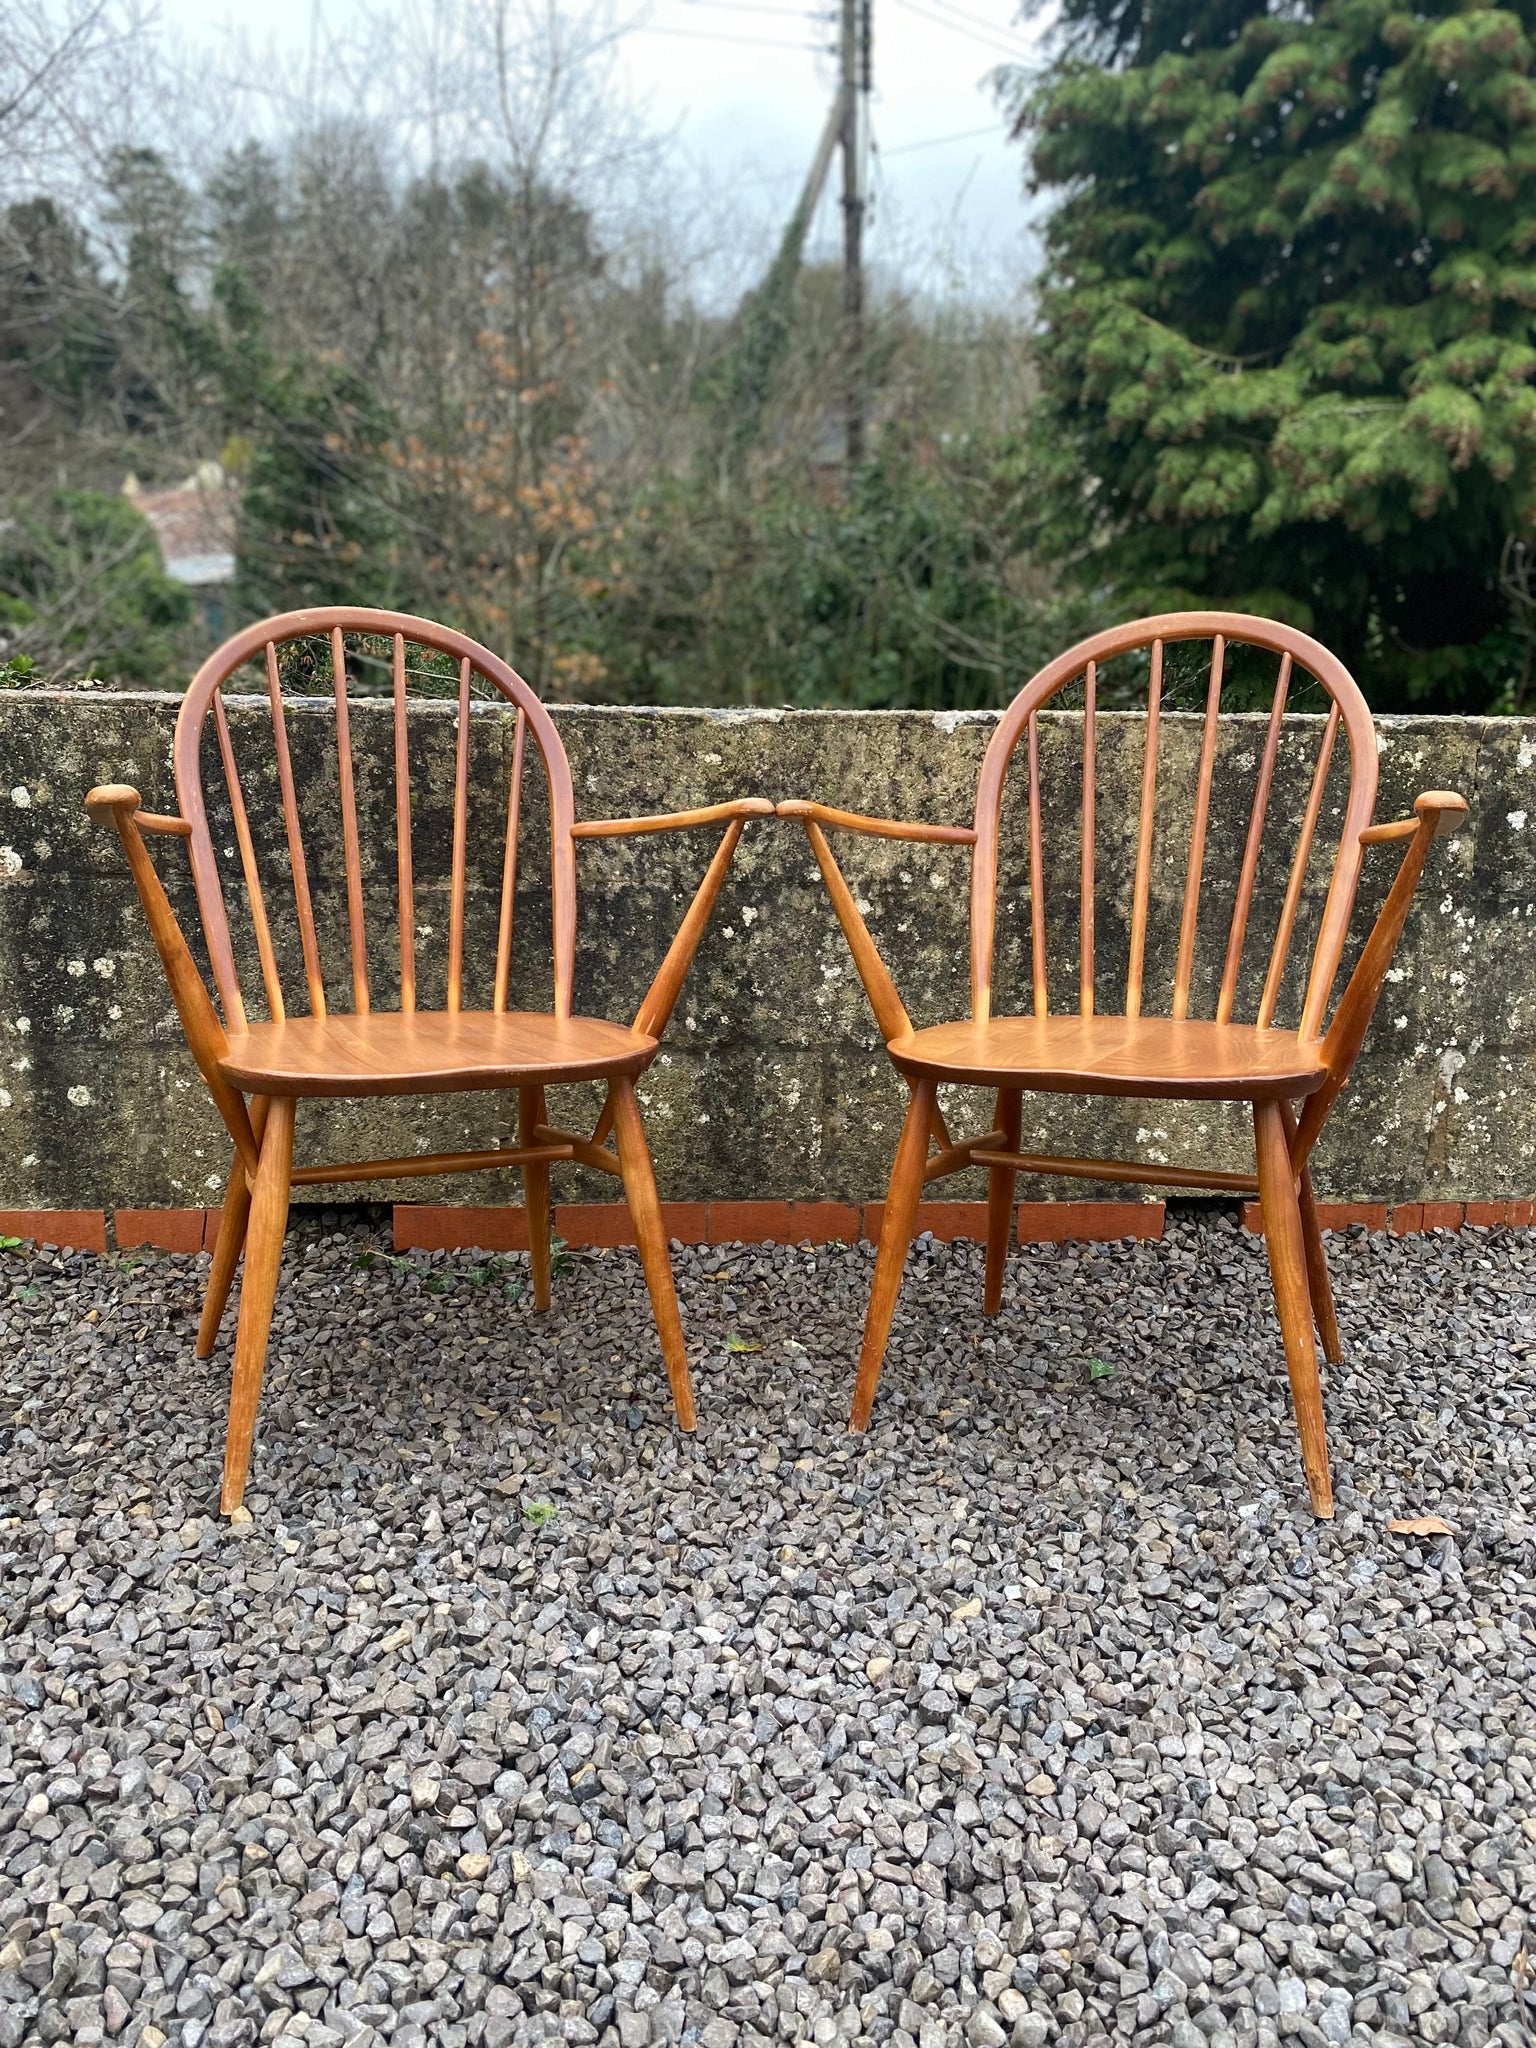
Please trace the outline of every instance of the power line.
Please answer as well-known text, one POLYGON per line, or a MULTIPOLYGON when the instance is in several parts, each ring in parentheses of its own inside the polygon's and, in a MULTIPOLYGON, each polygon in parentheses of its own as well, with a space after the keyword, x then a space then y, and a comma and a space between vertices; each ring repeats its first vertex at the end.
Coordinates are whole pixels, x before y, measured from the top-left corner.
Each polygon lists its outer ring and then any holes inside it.
POLYGON ((997 25, 957 4, 955 0, 934 0, 934 4, 946 14, 971 25, 995 39, 1001 38, 1006 40, 1014 33, 1006 27, 1000 29, 997 25))
POLYGON ((684 0, 684 4, 709 10, 730 13, 744 13, 755 16, 768 15, 791 18, 804 22, 818 16, 822 10, 812 7, 797 7, 773 5, 757 5, 754 0, 684 0))
POLYGON ((1003 139, 1003 132, 995 123, 984 126, 881 149, 880 154, 886 158, 968 140, 983 136, 996 136, 1003 139))
POLYGON ((697 30, 646 23, 636 25, 624 32, 630 34, 657 34, 676 38, 727 43, 795 52, 822 52, 827 45, 819 43, 802 43, 737 34, 726 31, 697 30))
POLYGON ((1024 53, 1020 46, 1002 41, 996 32, 969 26, 964 21, 938 12, 919 4, 917 0, 896 0, 896 4, 913 14, 986 45, 1003 54, 1018 60, 1024 53))

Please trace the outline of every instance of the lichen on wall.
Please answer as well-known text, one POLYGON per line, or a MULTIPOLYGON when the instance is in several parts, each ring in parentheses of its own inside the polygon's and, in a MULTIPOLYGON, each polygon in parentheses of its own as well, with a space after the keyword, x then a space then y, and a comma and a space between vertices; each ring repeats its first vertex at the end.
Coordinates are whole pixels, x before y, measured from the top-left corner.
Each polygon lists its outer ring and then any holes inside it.
MULTIPOLYGON (((88 824, 80 800, 95 781, 132 781, 150 809, 175 809, 169 750, 178 699, 156 695, 20 692, 0 696, 0 1207, 215 1206, 228 1173, 228 1146, 191 1063, 115 837, 88 824)), ((1536 1190, 1536 724, 1511 720, 1382 720, 1380 817, 1404 813, 1421 787, 1460 788, 1473 806, 1464 832, 1436 848, 1361 1063, 1315 1162, 1320 1193, 1338 1199, 1498 1198, 1536 1190)), ((799 827, 771 820, 750 825, 662 1049, 641 1089, 664 1196, 864 1199, 882 1194, 904 1103, 799 827)), ((556 712, 583 817, 675 809, 741 794, 812 796, 867 813, 968 822, 991 717, 907 714, 569 710, 556 712)), ((577 1008, 622 1019, 633 1014, 716 841, 707 831, 581 845, 577 1008)), ((834 845, 915 1023, 966 1014, 969 851, 838 835, 834 845)), ((1027 1097, 1026 1147, 1248 1165, 1246 1116, 1216 1106, 1027 1097)), ((1099 718, 1095 896, 1097 1008, 1122 1007, 1146 721, 1110 713, 1099 718)), ((305 1106, 298 1127, 301 1159, 456 1149, 510 1138, 511 1106, 493 1096, 305 1106)), ((454 706, 434 702, 415 715, 412 745, 414 900, 422 1004, 440 1003, 445 984, 453 817, 454 706)), ((327 986, 337 1007, 351 1004, 334 718, 325 701, 297 700, 288 717, 327 986)), ((395 794, 389 706, 368 700, 351 708, 372 996, 376 1008, 398 1002, 395 794)), ((465 1004, 490 1004, 513 728, 509 713, 487 704, 471 716, 465 1004)), ((1065 712, 1041 718, 1046 920, 1053 1008, 1076 1008, 1081 718, 1065 712)), ((1192 1011, 1212 1014, 1265 722, 1237 715, 1221 722, 1192 1011)), ((1186 874, 1199 719, 1169 714, 1162 725, 1146 978, 1148 1010, 1166 1009, 1186 874)), ((235 699, 229 717, 290 1009, 306 1007, 267 707, 235 699)), ((1253 1016, 1306 791, 1318 722, 1298 719, 1278 770, 1239 988, 1239 1015, 1253 1016)), ((539 776, 530 770, 522 812, 513 1001, 546 1007, 550 981, 547 809, 539 776)), ((997 1008, 1029 1006, 1031 949, 1023 763, 1008 785, 997 929, 997 1008)), ((206 775, 247 1003, 262 1015, 261 983, 227 805, 211 759, 206 775)), ((484 1201, 518 1198, 512 1174, 374 1188, 374 1194, 484 1201)), ((1369 854, 1345 972, 1397 865, 1389 847, 1369 854)), ((189 933, 198 928, 183 846, 160 840, 153 854, 189 933)), ((1326 864, 1312 865, 1292 961, 1305 963, 1326 883, 1326 864)), ((613 1184, 574 1168, 556 1170, 561 1199, 611 1199, 613 1184)), ((991 1106, 977 1095, 949 1102, 957 1128, 986 1127, 991 1106)), ((1334 774, 1318 840, 1336 839, 1343 784, 1334 774)), ((596 1109, 589 1088, 554 1106, 572 1119, 596 1109)), ((1085 1193, 1083 1183, 1042 1183, 1020 1193, 1085 1193)), ((979 1172, 945 1192, 980 1194, 979 1172)))

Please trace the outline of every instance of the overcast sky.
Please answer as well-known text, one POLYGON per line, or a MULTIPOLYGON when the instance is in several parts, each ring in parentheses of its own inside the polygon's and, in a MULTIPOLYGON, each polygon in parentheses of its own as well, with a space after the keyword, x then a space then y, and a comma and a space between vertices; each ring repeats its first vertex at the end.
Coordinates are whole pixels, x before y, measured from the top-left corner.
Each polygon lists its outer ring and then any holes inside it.
MULTIPOLYGON (((1034 34, 1016 26, 1017 0, 874 0, 873 209, 867 246, 870 262, 942 288, 948 265, 965 274, 965 287, 990 295, 1018 282, 1031 263, 1020 149, 1008 143, 988 75, 996 65, 1032 58, 1034 34)), ((733 186, 759 231, 787 211, 810 162, 835 83, 835 11, 781 0, 641 0, 620 8, 615 19, 635 24, 618 45, 617 81, 715 186, 733 186)), ((217 41, 231 28, 251 47, 298 58, 348 30, 355 0, 160 0, 165 28, 196 41, 217 41)), ((812 237, 812 254, 832 255, 840 233, 835 170, 812 237)))

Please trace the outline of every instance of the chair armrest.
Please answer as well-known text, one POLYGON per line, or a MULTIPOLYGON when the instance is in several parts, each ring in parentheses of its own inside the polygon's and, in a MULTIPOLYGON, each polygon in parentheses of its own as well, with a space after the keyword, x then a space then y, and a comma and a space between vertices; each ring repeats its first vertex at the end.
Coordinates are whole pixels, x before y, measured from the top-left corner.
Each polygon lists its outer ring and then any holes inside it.
POLYGON ((143 813, 138 792, 128 785, 101 785, 87 793, 85 808, 95 822, 116 828, 190 1048, 248 1174, 255 1175, 258 1149, 243 1096, 225 1079, 219 1064, 227 1051, 226 1034, 144 842, 144 830, 189 838, 192 826, 184 820, 143 813))
POLYGON ((87 812, 95 823, 117 825, 121 816, 126 813, 130 821, 141 832, 190 838, 192 830, 190 822, 179 817, 145 812, 140 807, 141 800, 138 792, 128 785, 102 785, 91 790, 84 799, 87 812))
POLYGON ((1415 800, 1414 816, 1367 827, 1360 835, 1360 844, 1369 846, 1410 838, 1427 828, 1429 839, 1448 836, 1458 830, 1466 815, 1467 805, 1465 798, 1454 792, 1433 791, 1423 793, 1415 800))
POLYGON ((977 836, 974 827, 897 821, 865 816, 801 800, 785 800, 776 806, 778 816, 797 819, 804 823, 857 831, 869 836, 933 843, 963 845, 974 844, 977 836))
POLYGON ((1391 966, 1432 843, 1458 829, 1467 812, 1467 803, 1458 793, 1433 791, 1418 796, 1412 817, 1365 829, 1360 840, 1366 846, 1401 840, 1408 842, 1400 866, 1321 1044, 1329 1079, 1303 1106, 1293 1150, 1293 1166, 1298 1172, 1310 1153, 1362 1047, 1388 970, 1391 966))
POLYGON ((774 803, 764 798, 744 798, 732 801, 681 812, 631 818, 588 821, 573 823, 572 837, 577 839, 614 837, 688 829, 715 822, 774 815, 774 803))

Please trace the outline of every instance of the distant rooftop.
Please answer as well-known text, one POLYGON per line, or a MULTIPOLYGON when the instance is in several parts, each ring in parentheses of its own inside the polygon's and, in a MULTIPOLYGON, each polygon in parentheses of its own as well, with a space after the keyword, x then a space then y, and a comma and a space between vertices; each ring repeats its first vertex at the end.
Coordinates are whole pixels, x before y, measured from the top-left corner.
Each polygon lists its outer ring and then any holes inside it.
POLYGON ((155 533, 167 575, 192 588, 216 588, 234 581, 237 490, 219 462, 201 463, 194 474, 172 488, 154 491, 144 490, 132 473, 123 481, 123 494, 148 520, 155 533))

